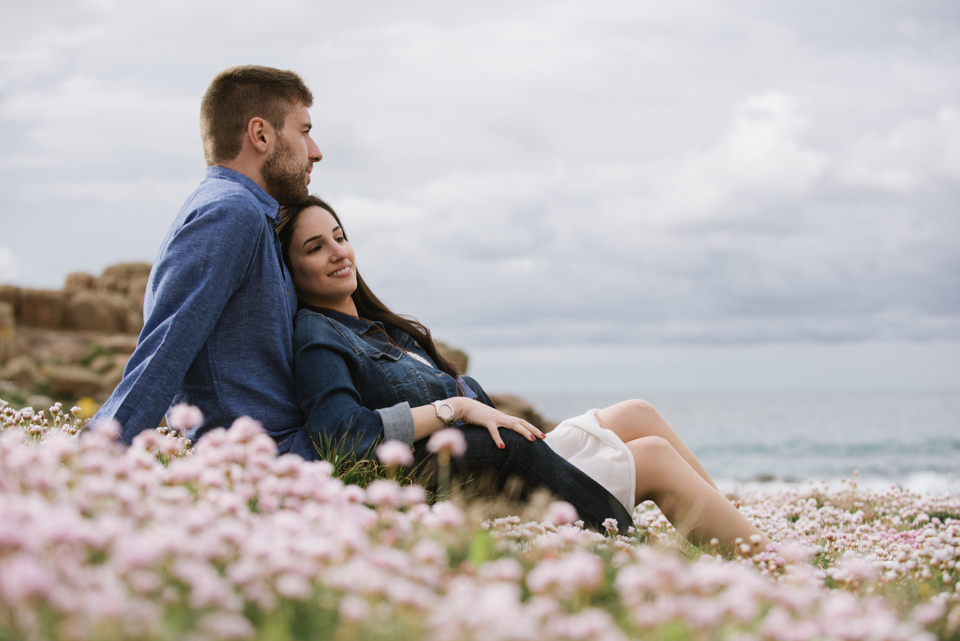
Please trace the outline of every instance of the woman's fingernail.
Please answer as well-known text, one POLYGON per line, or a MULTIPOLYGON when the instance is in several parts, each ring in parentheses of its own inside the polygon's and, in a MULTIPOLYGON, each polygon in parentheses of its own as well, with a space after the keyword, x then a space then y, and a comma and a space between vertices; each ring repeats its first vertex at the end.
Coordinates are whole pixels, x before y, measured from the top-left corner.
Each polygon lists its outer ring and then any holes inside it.
POLYGON ((502 443, 500 443, 499 446, 500 449, 504 449, 505 445, 502 443))

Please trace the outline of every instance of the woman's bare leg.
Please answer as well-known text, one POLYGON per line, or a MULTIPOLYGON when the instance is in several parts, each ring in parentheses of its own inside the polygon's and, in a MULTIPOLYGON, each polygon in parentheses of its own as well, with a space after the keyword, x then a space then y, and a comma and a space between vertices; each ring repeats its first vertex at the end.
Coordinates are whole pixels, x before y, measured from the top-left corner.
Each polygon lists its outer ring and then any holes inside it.
POLYGON ((637 468, 636 485, 636 499, 638 503, 647 500, 653 500, 677 531, 690 541, 698 545, 715 538, 720 541, 721 549, 727 552, 736 551, 735 539, 740 538, 749 543, 751 535, 759 535, 761 539, 755 551, 764 550, 771 541, 751 523, 714 487, 709 484, 666 439, 658 436, 647 436, 629 441, 627 445, 633 454, 637 468))
POLYGON ((657 436, 667 441, 673 448, 705 482, 717 490, 716 485, 704 467, 673 429, 652 405, 646 401, 634 399, 615 404, 597 412, 597 418, 600 426, 616 433, 624 443, 650 436, 657 436))

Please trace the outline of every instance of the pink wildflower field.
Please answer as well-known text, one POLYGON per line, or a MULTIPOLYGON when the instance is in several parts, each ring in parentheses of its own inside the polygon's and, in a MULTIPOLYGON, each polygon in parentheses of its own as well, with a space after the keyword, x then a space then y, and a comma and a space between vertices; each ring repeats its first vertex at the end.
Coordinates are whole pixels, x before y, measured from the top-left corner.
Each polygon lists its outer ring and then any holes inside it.
POLYGON ((423 488, 382 478, 363 488, 336 479, 331 464, 277 456, 275 445, 255 421, 243 419, 207 435, 192 447, 173 430, 145 432, 124 449, 110 426, 80 431, 80 421, 55 406, 46 411, 15 410, 0 400, 0 639, 434 639, 440 641, 574 639, 710 639, 792 641, 831 639, 857 641, 960 638, 957 559, 960 549, 960 499, 954 496, 924 497, 893 487, 883 492, 862 490, 852 481, 835 490, 819 485, 739 497, 739 508, 776 542, 768 551, 744 541, 740 555, 729 559, 682 542, 653 504, 638 506, 633 531, 626 537, 582 529, 570 505, 554 502, 534 522, 515 517, 487 518, 461 501, 433 501, 423 488))

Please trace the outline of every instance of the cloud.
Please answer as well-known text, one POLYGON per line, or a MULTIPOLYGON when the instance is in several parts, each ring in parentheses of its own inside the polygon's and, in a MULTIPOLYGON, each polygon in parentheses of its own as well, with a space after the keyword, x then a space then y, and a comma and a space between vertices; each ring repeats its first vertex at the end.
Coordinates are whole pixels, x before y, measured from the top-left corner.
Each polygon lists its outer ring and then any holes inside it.
POLYGON ((0 246, 0 282, 6 282, 16 278, 18 270, 18 262, 12 250, 6 246, 0 246))
POLYGON ((299 70, 314 90, 313 122, 325 159, 313 173, 312 187, 342 214, 364 276, 393 308, 423 318, 440 336, 478 350, 527 345, 763 344, 780 341, 955 340, 960 316, 960 221, 955 213, 960 189, 960 87, 953 81, 958 61, 949 10, 859 2, 801 11, 787 6, 738 1, 721 8, 695 1, 666 5, 499 2, 453 7, 430 2, 349 4, 282 2, 263 15, 258 4, 175 1, 165 4, 40 2, 3 9, 0 44, 0 188, 8 197, 0 209, 6 246, 44 248, 19 255, 17 278, 30 285, 58 286, 69 270, 96 271, 117 260, 150 260, 182 201, 199 181, 203 167, 197 131, 198 100, 211 76, 227 65, 251 61, 299 70))
POLYGON ((766 201, 807 195, 817 179, 822 177, 829 164, 828 155, 822 151, 805 147, 799 138, 804 123, 795 98, 785 94, 773 92, 747 98, 738 108, 728 131, 722 141, 715 148, 687 157, 679 171, 669 178, 652 215, 659 223, 672 225, 733 215, 744 210, 753 212, 766 201))
POLYGON ((914 193, 937 181, 946 180, 953 182, 960 182, 960 107, 944 106, 933 114, 905 119, 888 131, 878 134, 871 132, 860 137, 845 154, 839 172, 839 179, 849 185, 871 187, 891 192, 914 193))

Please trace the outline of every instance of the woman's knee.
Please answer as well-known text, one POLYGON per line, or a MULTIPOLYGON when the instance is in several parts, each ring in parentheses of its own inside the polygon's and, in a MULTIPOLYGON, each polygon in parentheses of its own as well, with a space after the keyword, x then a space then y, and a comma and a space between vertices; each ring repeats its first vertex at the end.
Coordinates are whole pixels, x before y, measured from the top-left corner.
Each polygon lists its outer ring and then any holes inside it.
POLYGON ((654 406, 650 403, 641 399, 630 399, 632 400, 625 401, 628 411, 632 413, 637 419, 642 420, 651 416, 659 414, 654 406))
POLYGON ((679 455, 670 443, 665 439, 659 436, 647 436, 630 441, 627 445, 635 459, 638 469, 649 470, 670 462, 679 455))

